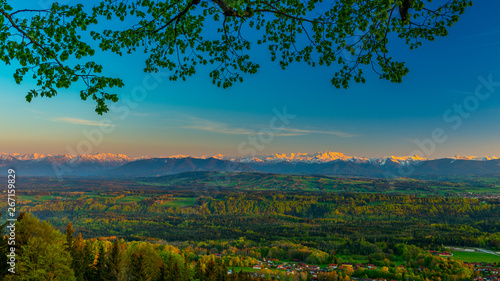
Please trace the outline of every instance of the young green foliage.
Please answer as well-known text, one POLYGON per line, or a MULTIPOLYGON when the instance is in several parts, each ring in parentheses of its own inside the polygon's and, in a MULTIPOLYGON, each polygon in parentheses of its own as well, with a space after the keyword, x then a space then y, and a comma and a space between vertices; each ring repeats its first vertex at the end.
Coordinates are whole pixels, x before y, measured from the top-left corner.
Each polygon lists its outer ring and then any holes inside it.
POLYGON ((409 71, 404 62, 393 59, 389 53, 389 40, 401 39, 412 49, 419 47, 425 39, 431 41, 440 36, 447 36, 448 30, 472 4, 472 0, 449 0, 436 5, 430 0, 339 0, 326 2, 319 0, 252 1, 230 0, 166 0, 158 1, 142 0, 126 1, 106 0, 93 7, 84 7, 80 4, 71 6, 55 3, 48 9, 14 11, 4 0, 0 4, 0 59, 7 65, 16 60, 21 66, 14 74, 15 82, 20 83, 28 73, 37 81, 38 89, 31 90, 26 97, 27 102, 38 96, 54 97, 58 89, 67 88, 79 81, 85 83, 80 93, 82 99, 92 98, 97 103, 96 110, 99 114, 108 111, 107 101, 117 102, 117 94, 109 94, 109 88, 123 86, 123 80, 102 75, 102 65, 90 60, 82 62, 95 54, 94 46, 120 55, 140 51, 147 53, 145 72, 156 72, 167 68, 171 73, 170 80, 185 79, 194 74, 199 66, 212 65, 209 75, 213 84, 225 88, 242 81, 244 74, 255 74, 260 66, 250 57, 250 49, 256 45, 267 45, 272 61, 277 61, 284 70, 293 62, 302 62, 311 66, 322 65, 332 67, 332 83, 338 88, 347 88, 350 82, 365 83, 364 69, 371 69, 382 78, 399 84, 409 71), (115 23, 126 28, 107 29, 115 23), (88 42, 84 42, 83 35, 90 35, 88 42))

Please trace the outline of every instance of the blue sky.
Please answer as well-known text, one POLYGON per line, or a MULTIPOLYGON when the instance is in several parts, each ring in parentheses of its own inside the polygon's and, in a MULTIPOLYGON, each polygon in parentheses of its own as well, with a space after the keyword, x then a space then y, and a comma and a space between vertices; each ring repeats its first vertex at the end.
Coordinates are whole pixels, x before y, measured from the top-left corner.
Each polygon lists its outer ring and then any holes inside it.
MULTIPOLYGON (((448 37, 440 38, 433 42, 424 42, 424 47, 411 51, 403 45, 394 44, 390 50, 394 57, 405 61, 410 69, 402 84, 392 84, 369 73, 365 84, 352 84, 348 90, 337 89, 330 83, 334 68, 312 68, 296 63, 283 72, 276 63, 271 63, 267 51, 258 49, 251 52, 262 67, 256 75, 245 76, 245 82, 224 90, 212 85, 204 68, 185 82, 171 82, 159 76, 155 78, 143 73, 144 57, 139 54, 123 57, 107 54, 98 54, 95 59, 102 60, 107 75, 122 77, 127 85, 117 92, 122 99, 110 113, 100 117, 95 113, 93 101, 80 101, 77 86, 61 92, 57 97, 50 99, 38 98, 27 104, 24 97, 32 85, 30 80, 18 86, 12 79, 13 68, 2 65, 0 75, 1 94, 0 115, 1 120, 0 151, 10 153, 44 153, 59 154, 77 152, 95 153, 104 152, 128 154, 132 156, 205 155, 223 154, 237 156, 242 155, 242 148, 254 148, 258 154, 299 152, 338 151, 347 155, 372 157, 418 153, 429 158, 436 158, 457 155, 500 156, 498 140, 500 136, 500 87, 476 105, 470 97, 481 83, 478 77, 500 82, 500 26, 496 14, 500 9, 500 1, 475 1, 452 29, 448 37), (295 116, 283 129, 270 130, 270 122, 276 115, 273 110, 283 111, 285 107, 287 112, 295 116), (138 86, 151 86, 143 100, 125 103, 138 86), (473 111, 457 120, 456 106, 465 103, 473 111), (259 140, 258 150, 248 140, 271 130, 274 136, 264 135, 265 143, 259 140), (445 141, 431 141, 433 132, 437 129, 447 136, 445 141), (98 126, 104 120, 108 126, 98 126), (450 109, 447 120, 442 119, 450 109)), ((483 86, 482 93, 488 93, 487 87, 483 86)))

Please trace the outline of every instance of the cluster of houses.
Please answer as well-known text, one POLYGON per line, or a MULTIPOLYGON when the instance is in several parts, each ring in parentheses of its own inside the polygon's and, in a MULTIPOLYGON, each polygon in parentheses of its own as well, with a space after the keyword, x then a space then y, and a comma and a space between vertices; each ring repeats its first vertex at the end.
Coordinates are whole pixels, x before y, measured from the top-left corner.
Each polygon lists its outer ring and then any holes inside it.
POLYGON ((431 255, 436 255, 442 257, 451 257, 454 255, 451 253, 446 251, 442 252, 434 251, 429 251, 429 253, 433 254, 431 255))
MULTIPOLYGON (((296 274, 302 272, 307 272, 311 273, 313 280, 317 280, 319 273, 345 269, 346 268, 352 269, 354 271, 360 268, 369 269, 377 269, 377 266, 373 264, 358 264, 360 263, 353 264, 349 263, 335 264, 329 264, 326 268, 321 268, 317 265, 310 265, 305 263, 283 262, 277 259, 265 259, 259 260, 259 264, 253 266, 253 268, 258 270, 265 269, 277 269, 285 271, 288 274, 296 274)), ((468 266, 479 272, 481 276, 474 278, 475 281, 500 281, 500 267, 494 264, 482 262, 483 263, 470 263, 464 262, 464 265, 468 266)), ((453 253, 446 252, 430 251, 431 254, 444 257, 453 256, 453 253)), ((388 281, 390 280, 383 279, 361 278, 351 277, 352 280, 367 281, 388 281)), ((260 270, 251 274, 255 277, 264 277, 264 274, 260 270)), ((424 271, 428 270, 426 267, 420 266, 417 271, 424 271)), ((397 267, 403 269, 405 268, 402 264, 397 267)), ((278 276, 270 276, 274 278, 278 276)))
POLYGON ((496 276, 480 276, 475 278, 472 280, 479 281, 500 281, 500 277, 496 276))
POLYGON ((493 264, 489 263, 482 262, 480 263, 470 263, 464 262, 464 264, 474 269, 474 270, 479 272, 482 276, 477 277, 473 280, 482 281, 500 281, 500 266, 494 266, 493 264))
MULTIPOLYGON (((330 264, 326 267, 321 269, 319 266, 306 264, 304 263, 282 262, 277 259, 264 259, 259 261, 259 264, 253 266, 253 268, 258 270, 265 269, 278 269, 283 270, 288 274, 295 274, 301 272, 310 272, 314 280, 316 280, 319 273, 322 272, 326 272, 348 268, 352 269, 353 271, 360 268, 371 269, 377 269, 377 266, 372 264, 358 264, 360 263, 353 264, 349 263, 335 264, 330 264)), ((487 263, 470 263, 464 262, 465 265, 470 267, 477 271, 479 271, 482 276, 472 279, 478 281, 500 281, 500 266, 498 267, 493 264, 487 263)), ((352 276, 352 280, 369 281, 388 281, 385 279, 359 278, 353 277, 352 276)), ((444 252, 430 251, 431 254, 445 257, 454 255, 452 253, 444 252)), ((253 277, 262 277, 265 275, 258 271, 253 273, 253 277)), ((422 272, 428 269, 422 266, 417 269, 422 272)), ((404 265, 399 265, 398 268, 404 269, 404 265)))
MULTIPOLYGON (((312 274, 313 280, 316 280, 319 273, 322 272, 327 272, 337 270, 342 270, 345 268, 349 268, 353 270, 353 271, 359 268, 372 269, 377 269, 377 266, 373 264, 358 264, 360 263, 353 264, 349 263, 335 264, 330 264, 326 267, 322 269, 317 265, 310 265, 305 263, 281 262, 277 259, 264 259, 257 264, 252 267, 259 270, 264 269, 278 269, 286 271, 287 274, 295 274, 301 272, 308 272, 312 274)), ((261 272, 255 272, 253 277, 263 277, 261 272)), ((369 279, 370 281, 374 280, 381 281, 387 281, 384 279, 369 279)), ((399 267, 403 267, 402 265, 399 267)))
MULTIPOLYGON (((351 277, 351 280, 367 281, 387 281, 387 279, 381 278, 376 279, 370 278, 361 278, 351 277)), ((397 281, 395 280, 390 280, 393 281, 397 281)))
POLYGON ((494 193, 479 193, 465 192, 467 193, 463 193, 457 194, 460 196, 464 198, 479 199, 500 199, 500 194, 494 193))

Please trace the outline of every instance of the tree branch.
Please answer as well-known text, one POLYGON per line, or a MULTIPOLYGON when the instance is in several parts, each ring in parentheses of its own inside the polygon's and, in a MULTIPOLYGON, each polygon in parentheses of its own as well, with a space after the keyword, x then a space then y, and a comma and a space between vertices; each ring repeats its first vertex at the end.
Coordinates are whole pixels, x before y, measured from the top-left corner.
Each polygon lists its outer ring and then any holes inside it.
POLYGON ((36 12, 40 13, 43 12, 45 13, 50 12, 50 9, 44 9, 40 10, 32 9, 26 9, 22 10, 19 10, 10 14, 10 16, 12 16, 18 13, 25 12, 36 12))
POLYGON ((315 21, 304 18, 295 16, 285 12, 281 11, 276 7, 269 3, 263 1, 263 3, 272 9, 260 9, 252 10, 251 8, 247 8, 243 13, 237 11, 233 8, 228 5, 224 0, 211 0, 215 3, 220 7, 223 12, 225 16, 228 16, 244 18, 252 17, 254 13, 265 12, 277 14, 293 19, 303 22, 315 23, 313 22, 315 21))
POLYGON ((248 17, 252 16, 251 15, 250 11, 246 11, 242 14, 241 14, 233 8, 228 5, 225 1, 221 0, 211 0, 215 3, 220 7, 223 12, 225 16, 247 17, 248 17))
POLYGON ((13 29, 14 28, 21 33, 24 37, 29 39, 31 43, 32 43, 38 47, 49 57, 53 57, 54 59, 61 68, 64 69, 64 65, 58 60, 57 56, 50 51, 48 50, 38 42, 31 37, 20 27, 16 24, 11 15, 5 12, 4 10, 0 9, 0 14, 4 15, 9 21, 12 25, 13 29))
POLYGON ((163 29, 167 27, 173 22, 178 20, 182 17, 188 12, 190 8, 200 3, 200 0, 192 0, 189 5, 177 15, 173 18, 169 20, 166 24, 153 31, 153 33, 156 33, 163 29))

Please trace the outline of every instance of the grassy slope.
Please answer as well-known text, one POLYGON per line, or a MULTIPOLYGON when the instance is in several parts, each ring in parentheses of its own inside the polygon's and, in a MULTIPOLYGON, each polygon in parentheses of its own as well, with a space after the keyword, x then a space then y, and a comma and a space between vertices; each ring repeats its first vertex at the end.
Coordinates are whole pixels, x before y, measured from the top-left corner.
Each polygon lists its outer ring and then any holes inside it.
POLYGON ((470 252, 464 252, 454 251, 453 254, 454 254, 453 258, 467 262, 486 262, 491 263, 495 262, 500 263, 500 256, 498 256, 491 254, 486 253, 470 252))

